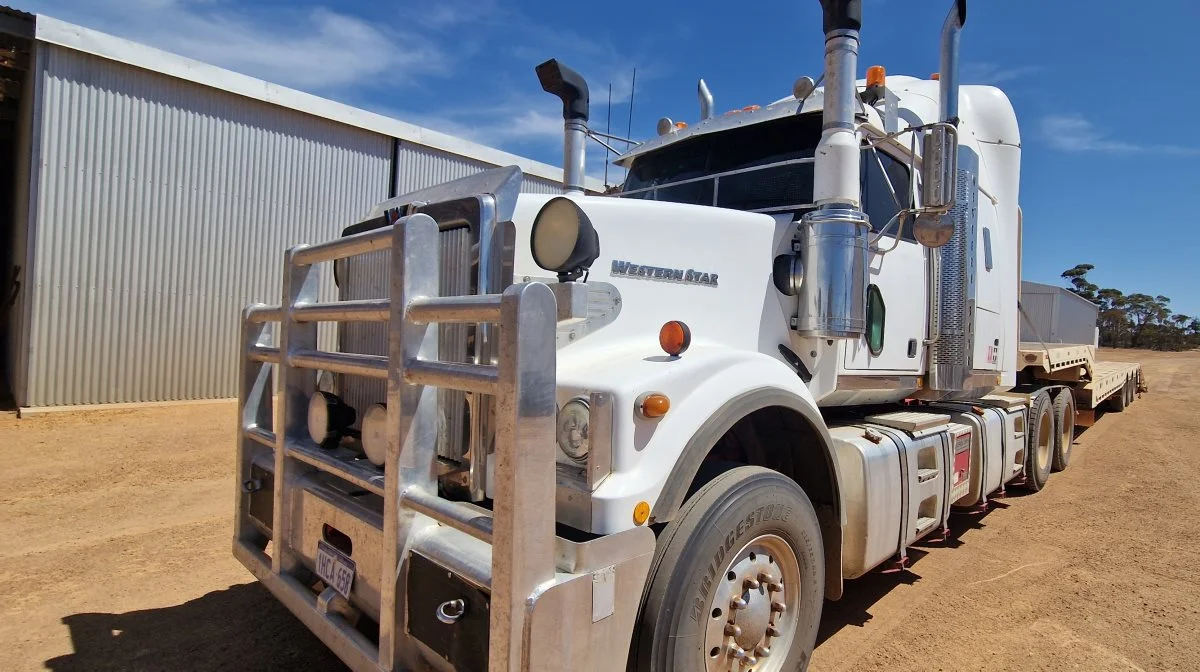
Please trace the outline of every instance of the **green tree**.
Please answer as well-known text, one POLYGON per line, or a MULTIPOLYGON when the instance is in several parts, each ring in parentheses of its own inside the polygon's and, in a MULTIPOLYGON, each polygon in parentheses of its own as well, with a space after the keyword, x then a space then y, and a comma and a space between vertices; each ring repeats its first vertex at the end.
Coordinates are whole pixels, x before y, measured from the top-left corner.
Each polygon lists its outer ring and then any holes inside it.
POLYGON ((1100 288, 1086 279, 1087 273, 1095 268, 1092 264, 1079 264, 1074 267, 1062 273, 1061 277, 1069 280, 1072 285, 1070 290, 1093 303, 1097 302, 1097 292, 1100 288))

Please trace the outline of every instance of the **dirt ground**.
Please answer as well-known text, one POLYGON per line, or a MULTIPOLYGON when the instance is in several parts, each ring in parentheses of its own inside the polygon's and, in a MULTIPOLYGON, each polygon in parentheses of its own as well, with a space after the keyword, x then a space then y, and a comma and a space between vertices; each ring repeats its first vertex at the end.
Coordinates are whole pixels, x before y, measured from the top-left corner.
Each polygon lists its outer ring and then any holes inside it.
MULTIPOLYGON (((1200 396, 1200 353, 1105 352, 1105 358, 1144 362, 1152 391, 1122 414, 1108 414, 1078 438, 1069 470, 1054 476, 1042 494, 1005 498, 984 516, 957 516, 951 541, 918 548, 911 573, 871 575, 848 584, 845 599, 827 605, 812 670, 1200 670, 1200 551, 1195 543, 1200 519, 1200 415, 1191 404, 1200 396)), ((339 670, 338 661, 231 558, 233 405, 215 403, 139 410, 45 415, 21 420, 0 415, 0 638, 0 669, 339 670)))

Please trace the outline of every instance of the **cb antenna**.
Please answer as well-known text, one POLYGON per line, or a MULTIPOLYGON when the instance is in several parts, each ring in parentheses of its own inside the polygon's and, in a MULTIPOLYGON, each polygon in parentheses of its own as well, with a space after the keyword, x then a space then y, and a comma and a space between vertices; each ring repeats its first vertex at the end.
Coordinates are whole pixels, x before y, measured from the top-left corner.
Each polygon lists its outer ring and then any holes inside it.
POLYGON ((626 138, 631 137, 632 118, 633 114, 634 97, 636 90, 636 66, 633 70, 631 85, 629 112, 627 130, 626 138))
MULTIPOLYGON (((611 134, 611 116, 612 94, 612 87, 611 82, 608 85, 608 97, 606 125, 606 134, 611 134)), ((606 155, 604 165, 605 170, 604 177, 604 183, 606 190, 609 185, 608 180, 608 172, 610 152, 606 144, 606 155)))

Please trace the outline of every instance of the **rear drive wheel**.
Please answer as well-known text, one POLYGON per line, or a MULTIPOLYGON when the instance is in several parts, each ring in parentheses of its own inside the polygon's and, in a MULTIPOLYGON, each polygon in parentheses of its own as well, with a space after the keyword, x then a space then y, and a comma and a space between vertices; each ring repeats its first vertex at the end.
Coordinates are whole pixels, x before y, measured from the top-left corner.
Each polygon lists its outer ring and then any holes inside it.
POLYGON ((639 621, 639 632, 631 654, 631 669, 646 672, 702 671, 707 672, 794 672, 806 669, 813 650, 823 602, 824 576, 822 539, 815 511, 804 492, 793 481, 779 473, 765 468, 742 466, 719 475, 690 498, 660 537, 639 621))
POLYGON ((1049 395, 1045 392, 1038 392, 1033 399, 1030 412, 1029 430, 1027 434, 1026 465, 1026 487, 1033 492, 1039 492, 1045 486, 1050 474, 1054 454, 1055 430, 1054 413, 1049 395))
POLYGON ((1074 435, 1075 418, 1076 408, 1072 391, 1068 389, 1062 389, 1057 394, 1053 403, 1053 410, 1055 421, 1055 435, 1053 461, 1053 471, 1064 471, 1069 465, 1074 435))

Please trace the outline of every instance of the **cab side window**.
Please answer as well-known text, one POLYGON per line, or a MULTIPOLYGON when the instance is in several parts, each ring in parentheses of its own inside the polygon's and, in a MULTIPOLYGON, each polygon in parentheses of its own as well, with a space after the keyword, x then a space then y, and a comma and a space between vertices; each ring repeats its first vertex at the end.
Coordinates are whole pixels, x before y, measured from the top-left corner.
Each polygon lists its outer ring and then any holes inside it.
MULTIPOLYGON (((878 232, 888 225, 892 218, 905 208, 911 207, 911 187, 909 170, 906 164, 881 151, 875 152, 868 149, 863 152, 861 159, 863 207, 870 220, 873 232, 878 232), (891 189, 895 190, 894 197, 891 189)), ((911 214, 904 218, 902 240, 915 241, 912 228, 913 218, 911 214)), ((895 237, 899 223, 893 221, 886 236, 895 237)))

